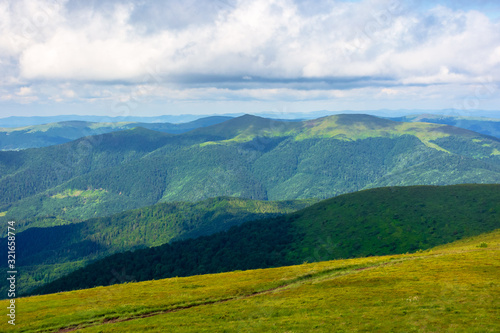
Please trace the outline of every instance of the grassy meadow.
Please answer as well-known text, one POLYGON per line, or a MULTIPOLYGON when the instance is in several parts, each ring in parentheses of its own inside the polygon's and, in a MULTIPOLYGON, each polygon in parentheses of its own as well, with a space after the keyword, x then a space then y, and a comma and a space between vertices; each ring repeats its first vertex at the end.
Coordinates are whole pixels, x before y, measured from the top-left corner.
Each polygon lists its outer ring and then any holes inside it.
MULTIPOLYGON (((500 230, 492 232, 428 250, 409 254, 307 263, 295 266, 176 278, 118 285, 17 299, 16 327, 8 325, 6 318, 0 325, 1 332, 210 332, 374 332, 500 332, 500 274, 500 230)), ((0 306, 6 309, 7 301, 2 300, 0 306)))

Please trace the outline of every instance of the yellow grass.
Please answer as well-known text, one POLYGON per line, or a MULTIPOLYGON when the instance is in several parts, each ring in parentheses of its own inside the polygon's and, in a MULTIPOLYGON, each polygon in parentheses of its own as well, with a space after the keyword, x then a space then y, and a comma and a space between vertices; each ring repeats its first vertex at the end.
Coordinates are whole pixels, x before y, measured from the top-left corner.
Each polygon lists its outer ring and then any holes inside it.
MULTIPOLYGON (((64 327, 80 327, 79 332, 268 332, 307 332, 311 331, 326 332, 390 332, 500 332, 499 316, 500 312, 500 230, 488 234, 442 246, 420 253, 323 262, 286 267, 151 281, 17 299, 18 315, 16 328, 7 325, 6 320, 0 324, 0 331, 40 332, 45 331, 51 332, 64 327)), ((0 307, 6 309, 6 300, 0 302, 0 307)))

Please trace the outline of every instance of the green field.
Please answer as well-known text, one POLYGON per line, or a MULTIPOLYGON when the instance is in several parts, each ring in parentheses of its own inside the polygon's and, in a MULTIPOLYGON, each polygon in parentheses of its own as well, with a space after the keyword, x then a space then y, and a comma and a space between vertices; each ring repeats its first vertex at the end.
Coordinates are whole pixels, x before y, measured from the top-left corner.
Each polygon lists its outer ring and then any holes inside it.
MULTIPOLYGON (((252 332, 373 332, 498 332, 500 328, 498 318, 500 314, 500 230, 428 250, 409 254, 331 261, 270 269, 244 271, 116 285, 76 291, 17 299, 16 327, 8 325, 5 317, 0 327, 4 332, 67 332, 74 328, 78 332, 252 332)), ((6 309, 7 301, 2 300, 0 306, 6 309)))

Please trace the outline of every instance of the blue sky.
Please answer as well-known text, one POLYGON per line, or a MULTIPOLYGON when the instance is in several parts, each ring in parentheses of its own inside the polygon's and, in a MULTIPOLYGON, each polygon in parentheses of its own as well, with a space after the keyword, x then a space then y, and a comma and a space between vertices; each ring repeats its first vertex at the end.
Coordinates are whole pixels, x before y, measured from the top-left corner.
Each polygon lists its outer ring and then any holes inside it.
POLYGON ((352 1, 318 0, 224 0, 206 1, 184 0, 150 1, 0 0, 0 117, 19 115, 91 114, 112 116, 173 114, 254 113, 273 111, 279 113, 325 110, 338 111, 343 110, 456 109, 455 114, 474 115, 480 110, 500 110, 500 2, 496 0, 472 1, 459 0, 423 1, 374 0, 352 1))

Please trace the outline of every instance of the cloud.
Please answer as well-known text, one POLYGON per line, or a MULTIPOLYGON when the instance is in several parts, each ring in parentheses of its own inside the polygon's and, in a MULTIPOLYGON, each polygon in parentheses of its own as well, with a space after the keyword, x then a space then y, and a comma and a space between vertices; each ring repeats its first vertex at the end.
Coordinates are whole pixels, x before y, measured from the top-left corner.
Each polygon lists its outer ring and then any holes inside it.
POLYGON ((21 87, 17 93, 17 95, 22 96, 26 96, 32 94, 32 88, 28 87, 21 87))
MULTIPOLYGON (((4 94, 14 96, 21 86, 44 85, 36 92, 48 94, 53 101, 93 98, 107 98, 111 95, 121 99, 135 95, 157 98, 190 98, 188 93, 210 91, 222 99, 228 98, 253 99, 288 98, 294 94, 302 99, 337 98, 366 89, 373 92, 372 98, 401 96, 406 94, 395 87, 430 86, 444 92, 443 86, 473 85, 490 76, 494 82, 500 81, 500 24, 476 8, 452 6, 447 1, 417 9, 406 2, 390 0, 338 1, 269 0, 169 1, 160 2, 132 1, 21 0, 14 2, 0 0, 0 68, 13 87, 4 94), (62 84, 68 84, 61 92, 54 88, 62 84), (110 94, 95 93, 106 89, 110 94)), ((489 6, 494 2, 483 1, 489 6)))

